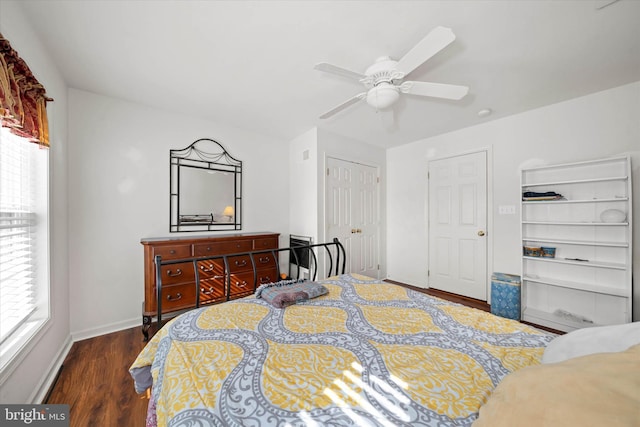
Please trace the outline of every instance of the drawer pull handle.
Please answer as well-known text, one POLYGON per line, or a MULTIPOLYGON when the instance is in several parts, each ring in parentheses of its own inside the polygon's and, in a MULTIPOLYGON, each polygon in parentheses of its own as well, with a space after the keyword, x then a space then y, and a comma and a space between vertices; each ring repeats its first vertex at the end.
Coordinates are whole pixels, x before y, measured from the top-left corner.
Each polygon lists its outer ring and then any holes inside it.
POLYGON ((243 282, 236 282, 236 286, 240 288, 246 287, 247 286, 247 282, 245 281, 241 281, 243 282))
POLYGON ((178 292, 174 298, 171 294, 167 295, 167 300, 170 301, 176 301, 181 299, 182 298, 182 294, 178 292))
POLYGON ((172 250, 169 251, 170 254, 175 254, 176 252, 176 251, 172 249, 172 250))
POLYGON ((261 277, 260 279, 260 283, 270 283, 272 281, 269 276, 264 276, 266 277, 261 277))
POLYGON ((269 263, 271 261, 270 257, 266 256, 267 257, 260 257, 259 260, 260 263, 265 264, 269 263))
POLYGON ((235 263, 236 266, 238 267, 242 267, 247 265, 247 261, 245 260, 240 261, 236 260, 235 263))
POLYGON ((203 287, 201 287, 200 292, 204 295, 209 295, 214 293, 214 289, 211 287, 210 287, 207 289, 206 289, 203 287))
POLYGON ((203 272, 209 272, 213 271, 214 267, 213 264, 209 264, 209 266, 207 266, 201 265, 200 268, 203 272))
POLYGON ((172 272, 172 270, 168 270, 167 272, 167 276, 172 277, 180 276, 182 274, 182 270, 178 268, 175 272, 172 272))

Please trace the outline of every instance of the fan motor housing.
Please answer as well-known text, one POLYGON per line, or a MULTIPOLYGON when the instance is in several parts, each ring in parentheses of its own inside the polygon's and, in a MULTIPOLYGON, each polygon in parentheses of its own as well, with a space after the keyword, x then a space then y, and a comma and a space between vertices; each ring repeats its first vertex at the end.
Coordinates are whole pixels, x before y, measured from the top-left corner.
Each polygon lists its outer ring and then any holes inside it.
POLYGON ((398 62, 387 56, 383 56, 378 58, 365 72, 366 78, 361 80, 367 88, 372 88, 382 83, 393 83, 393 80, 400 78, 396 69, 398 62))

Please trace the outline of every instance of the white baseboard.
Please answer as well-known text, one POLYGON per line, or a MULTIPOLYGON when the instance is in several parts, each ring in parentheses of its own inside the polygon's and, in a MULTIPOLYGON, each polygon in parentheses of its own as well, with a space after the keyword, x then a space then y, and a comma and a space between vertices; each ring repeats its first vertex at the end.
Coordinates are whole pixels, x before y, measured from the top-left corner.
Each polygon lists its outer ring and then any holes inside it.
MULTIPOLYGON (((142 328, 142 316, 127 320, 112 323, 98 327, 72 332, 73 342, 81 341, 82 340, 99 336, 135 327, 137 326, 142 328)), ((141 339, 142 337, 142 331, 141 333, 141 339)))
POLYGON ((56 378, 59 371, 70 350, 73 343, 71 336, 68 335, 63 345, 56 355, 52 362, 47 369, 48 375, 42 378, 40 382, 29 399, 29 402, 36 403, 42 403, 47 396, 48 392, 56 378))

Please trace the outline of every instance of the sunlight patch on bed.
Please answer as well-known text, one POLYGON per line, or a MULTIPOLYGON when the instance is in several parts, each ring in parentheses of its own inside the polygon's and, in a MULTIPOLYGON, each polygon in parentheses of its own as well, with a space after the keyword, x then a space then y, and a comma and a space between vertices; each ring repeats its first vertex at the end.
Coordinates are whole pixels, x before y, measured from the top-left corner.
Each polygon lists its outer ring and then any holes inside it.
MULTIPOLYGON (((357 377, 350 371, 345 371, 343 374, 352 382, 363 389, 366 393, 368 395, 375 399, 378 403, 391 413, 393 414, 399 419, 406 422, 410 421, 409 416, 400 408, 391 401, 369 385, 364 383, 361 379, 357 377)), ((378 385, 384 384, 387 389, 386 391, 391 390, 394 397, 404 404, 409 404, 410 400, 405 396, 399 393, 378 377, 371 375, 370 378, 378 385)))
MULTIPOLYGON (((372 375, 370 377, 372 381, 382 388, 386 392, 394 396, 395 399, 404 404, 410 404, 410 399, 406 396, 396 390, 383 380, 376 376, 372 375)), ((408 383, 400 379, 391 373, 389 379, 392 381, 402 389, 407 390, 409 386, 408 383)), ((355 362, 351 365, 358 373, 362 374, 363 370, 362 366, 359 363, 355 362)))
POLYGON ((345 414, 355 422, 355 425, 361 426, 372 425, 357 414, 351 409, 351 405, 348 404, 343 400, 332 390, 328 388, 324 390, 324 394, 328 396, 345 414))
MULTIPOLYGON (((262 387, 265 397, 278 407, 291 411, 310 410, 314 408, 325 408, 331 405, 331 401, 323 394, 323 390, 332 384, 333 380, 338 377, 355 359, 355 355, 349 351, 341 348, 324 345, 313 345, 285 344, 268 341, 269 349, 262 370, 262 387)), ((356 404, 353 400, 348 404, 356 404)))

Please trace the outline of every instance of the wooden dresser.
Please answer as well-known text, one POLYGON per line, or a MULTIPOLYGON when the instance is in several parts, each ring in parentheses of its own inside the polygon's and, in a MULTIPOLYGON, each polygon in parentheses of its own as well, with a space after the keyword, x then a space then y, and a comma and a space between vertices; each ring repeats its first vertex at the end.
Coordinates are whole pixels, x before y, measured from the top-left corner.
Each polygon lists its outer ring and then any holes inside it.
MULTIPOLYGON (((143 334, 148 340, 148 331, 153 319, 157 314, 157 297, 154 256, 160 255, 162 260, 173 260, 229 254, 278 248, 279 233, 264 232, 205 236, 186 236, 163 238, 146 238, 141 240, 144 250, 145 299, 143 309, 143 334)), ((269 253, 254 255, 256 267, 257 285, 253 279, 253 271, 251 259, 248 255, 228 258, 230 280, 228 282, 223 260, 219 259, 198 262, 200 282, 199 293, 201 305, 223 302, 252 294, 258 285, 278 280, 277 258, 269 253)), ((195 273, 192 261, 162 266, 161 270, 163 299, 162 306, 163 314, 195 307, 197 298, 195 282, 195 273)))

